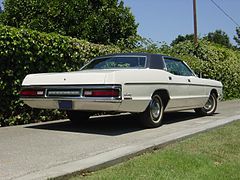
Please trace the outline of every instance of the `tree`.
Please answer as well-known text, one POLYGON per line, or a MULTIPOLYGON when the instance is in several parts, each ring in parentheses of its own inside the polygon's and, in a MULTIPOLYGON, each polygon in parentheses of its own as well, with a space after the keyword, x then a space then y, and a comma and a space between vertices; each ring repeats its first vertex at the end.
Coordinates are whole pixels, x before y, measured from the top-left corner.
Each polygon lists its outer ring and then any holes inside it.
POLYGON ((3 11, 0 3, 0 15, 3 11))
POLYGON ((234 36, 234 40, 235 40, 238 46, 240 46, 240 27, 237 27, 236 30, 237 36, 234 36))
POLYGON ((215 32, 211 32, 207 34, 204 38, 205 39, 206 39, 211 42, 218 44, 220 44, 229 48, 233 47, 232 46, 232 43, 231 45, 230 40, 228 36, 224 31, 220 30, 216 30, 215 32))
POLYGON ((172 41, 170 45, 173 46, 181 42, 183 42, 187 40, 193 41, 194 39, 194 35, 192 34, 188 34, 184 35, 178 35, 178 37, 174 40, 172 41))
POLYGON ((3 11, 0 3, 0 24, 2 24, 2 20, 3 22, 2 18, 3 20, 3 11))
POLYGON ((23 26, 28 28, 46 32, 56 32, 65 35, 87 40, 94 43, 99 43, 108 44, 115 43, 122 39, 126 39, 137 34, 137 29, 138 25, 135 21, 135 19, 128 7, 124 7, 124 3, 122 1, 118 2, 118 0, 50 0, 52 1, 44 0, 5 0, 4 7, 5 7, 3 24, 18 27, 23 26))

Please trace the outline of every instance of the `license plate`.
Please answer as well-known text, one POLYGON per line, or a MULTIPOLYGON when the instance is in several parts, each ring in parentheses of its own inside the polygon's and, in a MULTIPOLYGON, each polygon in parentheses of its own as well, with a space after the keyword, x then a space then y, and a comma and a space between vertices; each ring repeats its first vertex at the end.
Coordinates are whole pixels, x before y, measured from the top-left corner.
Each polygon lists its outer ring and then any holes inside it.
POLYGON ((71 110, 72 108, 72 101, 62 100, 60 100, 58 101, 59 109, 64 109, 71 110))

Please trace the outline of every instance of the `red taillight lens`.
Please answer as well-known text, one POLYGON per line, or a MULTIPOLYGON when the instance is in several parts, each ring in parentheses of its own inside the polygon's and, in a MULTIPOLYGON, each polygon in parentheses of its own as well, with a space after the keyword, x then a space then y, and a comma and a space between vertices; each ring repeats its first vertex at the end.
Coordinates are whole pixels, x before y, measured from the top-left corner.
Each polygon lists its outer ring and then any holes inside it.
POLYGON ((24 89, 26 90, 21 90, 19 94, 21 95, 19 96, 44 96, 44 90, 40 90, 30 89, 24 89))
POLYGON ((120 94, 118 89, 100 89, 98 90, 84 90, 83 95, 86 97, 119 97, 120 94))

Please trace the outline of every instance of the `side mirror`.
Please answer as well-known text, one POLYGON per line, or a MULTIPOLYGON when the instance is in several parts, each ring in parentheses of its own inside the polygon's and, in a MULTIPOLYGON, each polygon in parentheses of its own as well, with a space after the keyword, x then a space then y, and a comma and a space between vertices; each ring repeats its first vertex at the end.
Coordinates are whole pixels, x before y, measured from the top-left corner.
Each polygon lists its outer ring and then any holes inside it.
POLYGON ((200 78, 202 78, 202 72, 197 72, 199 71, 195 72, 195 75, 200 78))

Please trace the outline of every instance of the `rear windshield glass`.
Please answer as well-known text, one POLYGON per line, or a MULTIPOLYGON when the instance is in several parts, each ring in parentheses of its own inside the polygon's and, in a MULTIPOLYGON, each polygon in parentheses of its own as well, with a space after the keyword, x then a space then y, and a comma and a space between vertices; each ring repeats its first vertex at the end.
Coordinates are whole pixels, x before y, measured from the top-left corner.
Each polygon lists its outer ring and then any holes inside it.
POLYGON ((93 69, 111 69, 128 68, 145 68, 146 62, 146 57, 105 57, 107 58, 102 58, 96 59, 92 61, 88 64, 82 68, 82 70, 93 69))

